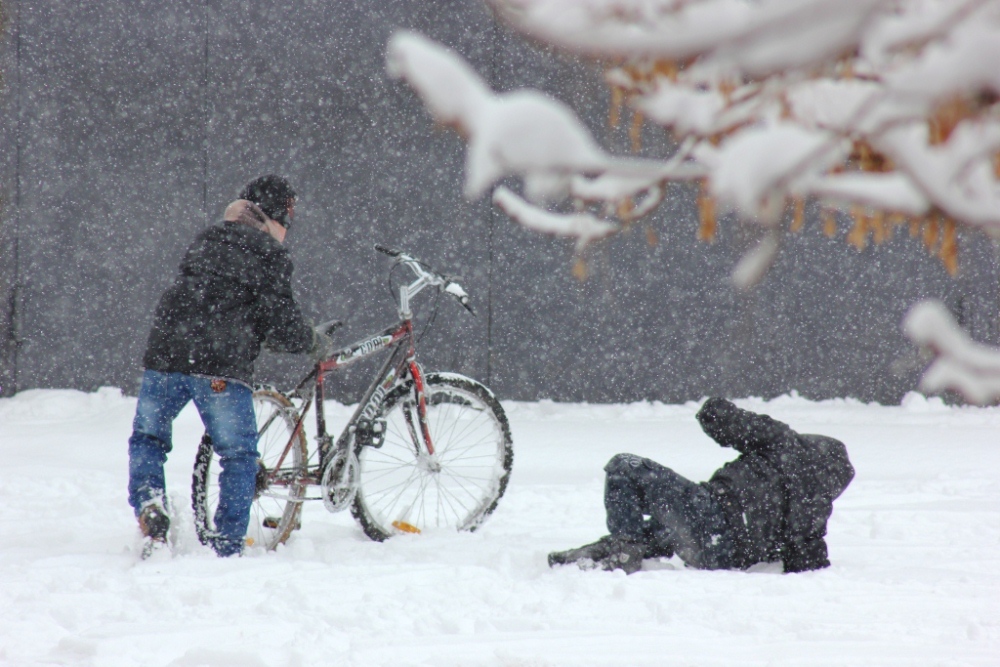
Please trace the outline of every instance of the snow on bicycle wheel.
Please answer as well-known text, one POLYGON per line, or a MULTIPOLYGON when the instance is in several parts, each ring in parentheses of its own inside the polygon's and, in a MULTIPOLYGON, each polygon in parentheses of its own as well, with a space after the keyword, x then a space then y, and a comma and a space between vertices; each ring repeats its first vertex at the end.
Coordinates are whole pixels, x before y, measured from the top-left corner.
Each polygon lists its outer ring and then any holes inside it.
POLYGON ((427 418, 435 453, 429 455, 423 445, 412 384, 408 382, 387 395, 378 417, 385 421, 385 438, 379 446, 358 444, 356 450, 360 468, 360 481, 352 512, 370 538, 379 541, 400 533, 420 533, 437 530, 475 530, 495 508, 507 485, 513 457, 509 426, 502 407, 487 388, 474 380, 453 374, 431 374, 426 377, 427 418))

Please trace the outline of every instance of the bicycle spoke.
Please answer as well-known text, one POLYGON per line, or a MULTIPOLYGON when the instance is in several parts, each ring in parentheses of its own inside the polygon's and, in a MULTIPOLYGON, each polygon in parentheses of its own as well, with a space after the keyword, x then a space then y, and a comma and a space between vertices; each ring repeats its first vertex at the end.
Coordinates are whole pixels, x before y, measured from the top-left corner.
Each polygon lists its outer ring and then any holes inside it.
MULTIPOLYGON (((473 441, 465 437, 461 440, 441 440, 445 445, 439 453, 443 456, 450 455, 455 456, 459 455, 463 452, 478 447, 495 447, 495 442, 496 434, 491 432, 485 432, 473 441)), ((470 430, 465 429, 464 433, 470 430)))
POLYGON ((466 452, 475 448, 481 448, 482 445, 489 444, 485 439, 479 442, 471 444, 465 447, 458 449, 448 449, 443 452, 441 456, 442 462, 447 461, 452 461, 457 459, 472 458, 496 457, 496 452, 474 456, 462 456, 462 452, 466 452), (448 458, 444 457, 449 454, 453 455, 448 458))
MULTIPOLYGON (((378 449, 368 448, 372 452, 367 455, 370 456, 379 456, 385 459, 390 459, 394 461, 398 461, 400 464, 405 466, 410 465, 414 465, 414 459, 412 458, 406 459, 390 454, 384 449, 387 445, 383 444, 383 449, 378 449)), ((377 463, 376 461, 372 461, 372 463, 377 463)))
MULTIPOLYGON (((423 476, 420 480, 420 489, 421 493, 418 493, 402 516, 407 517, 413 506, 421 498, 423 489, 426 483, 426 476, 423 476)), ((402 490, 394 499, 391 505, 387 509, 385 513, 387 519, 391 520, 397 514, 392 511, 396 505, 402 498, 402 490)))
POLYGON ((400 491, 396 495, 392 502, 393 506, 401 498, 406 489, 410 487, 412 482, 417 475, 417 471, 412 471, 410 475, 402 482, 385 488, 378 492, 374 498, 376 501, 392 492, 395 488, 400 488, 400 491))
MULTIPOLYGON (((440 477, 437 480, 438 489, 439 507, 442 501, 447 502, 456 518, 460 516, 459 512, 455 509, 454 504, 449 498, 447 489, 445 489, 441 483, 440 477)), ((453 498, 455 494, 451 494, 452 498, 457 502, 459 502, 457 498, 453 498)), ((467 509, 463 504, 462 509, 467 509)))
POLYGON ((416 474, 414 473, 402 481, 383 488, 368 496, 378 503, 378 500, 387 496, 392 493, 396 489, 403 491, 412 484, 416 474))
MULTIPOLYGON (((471 497, 476 500, 477 495, 469 491, 467 486, 456 476, 449 472, 445 471, 444 474, 448 475, 451 479, 455 481, 456 485, 464 491, 471 497)), ((482 491, 484 489, 475 485, 471 485, 476 489, 482 491)))
MULTIPOLYGON (((464 435, 478 420, 476 419, 453 419, 450 414, 448 415, 442 415, 441 421, 445 421, 445 416, 449 420, 451 425, 448 430, 448 440, 451 441, 455 440, 464 435), (463 429, 457 433, 455 432, 460 424, 464 424, 463 429)), ((465 414, 464 409, 461 414, 465 414)))
POLYGON ((402 467, 400 466, 391 468, 377 469, 366 476, 366 486, 372 487, 372 483, 391 475, 398 475, 402 467))

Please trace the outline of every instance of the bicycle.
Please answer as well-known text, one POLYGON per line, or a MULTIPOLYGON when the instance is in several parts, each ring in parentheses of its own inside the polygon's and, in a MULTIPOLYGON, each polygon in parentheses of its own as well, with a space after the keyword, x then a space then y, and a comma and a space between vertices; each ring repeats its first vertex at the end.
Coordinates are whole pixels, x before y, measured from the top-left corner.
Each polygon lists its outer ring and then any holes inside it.
MULTIPOLYGON (((300 525, 303 503, 318 500, 332 513, 349 508, 367 537, 378 542, 395 535, 445 529, 473 531, 493 512, 506 489, 514 458, 508 419, 492 391, 474 379, 451 373, 425 373, 416 359, 416 343, 411 300, 428 286, 452 297, 475 315, 463 286, 407 253, 377 245, 374 249, 395 259, 388 273, 391 289, 393 271, 399 266, 410 268, 417 278, 398 287, 398 321, 387 329, 340 349, 318 364, 287 394, 267 386, 253 392, 259 434, 256 488, 246 540, 248 545, 262 545, 270 551, 286 541, 300 525), (328 374, 385 350, 391 351, 335 442, 327 431, 324 400, 328 374), (310 451, 303 425, 310 408, 315 408, 316 446, 310 451)), ((209 545, 214 534, 213 518, 218 502, 218 459, 206 434, 199 445, 193 474, 192 495, 196 531, 201 542, 209 545)), ((341 323, 324 324, 330 333, 341 323)))

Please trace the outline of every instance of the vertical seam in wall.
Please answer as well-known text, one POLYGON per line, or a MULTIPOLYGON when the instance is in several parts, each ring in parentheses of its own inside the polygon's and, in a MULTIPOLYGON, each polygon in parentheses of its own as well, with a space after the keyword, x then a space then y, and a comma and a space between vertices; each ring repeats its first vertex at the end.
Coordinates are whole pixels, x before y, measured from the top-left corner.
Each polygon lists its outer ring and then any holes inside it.
POLYGON ((494 236, 495 218, 493 207, 487 202, 489 220, 488 231, 488 247, 489 257, 487 303, 487 348, 486 371, 486 384, 492 385, 492 373, 493 339, 492 333, 493 325, 493 289, 495 254, 494 253, 494 236))
POLYGON ((20 321, 22 309, 20 303, 22 295, 20 258, 21 194, 22 120, 22 83, 21 58, 21 0, 15 0, 12 22, 15 33, 15 73, 16 90, 15 157, 14 174, 15 184, 15 207, 13 237, 13 265, 14 275, 12 285, 10 323, 12 339, 11 363, 12 395, 18 391, 19 381, 19 350, 21 342, 20 321))
MULTIPOLYGON (((494 238, 495 234, 496 218, 495 208, 492 204, 491 198, 486 198, 486 204, 489 223, 488 228, 488 246, 489 258, 487 304, 487 349, 486 384, 493 386, 493 358, 494 352, 493 329, 493 309, 495 254, 494 238)), ((496 18, 491 18, 491 32, 490 83, 495 89, 496 83, 496 63, 499 37, 496 18)))
POLYGON ((201 98, 203 127, 202 142, 202 199, 204 224, 207 225, 209 221, 209 215, 207 199, 209 148, 209 106, 208 102, 209 86, 209 0, 205 0, 203 8, 203 28, 204 34, 203 57, 202 90, 201 98))

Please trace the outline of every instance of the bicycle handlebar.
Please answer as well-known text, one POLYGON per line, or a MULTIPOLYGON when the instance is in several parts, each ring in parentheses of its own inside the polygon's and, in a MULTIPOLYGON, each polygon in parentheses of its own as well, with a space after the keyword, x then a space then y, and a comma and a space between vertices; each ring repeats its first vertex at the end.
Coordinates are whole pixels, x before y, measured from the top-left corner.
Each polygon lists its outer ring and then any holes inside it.
POLYGON ((383 254, 395 258, 397 263, 405 264, 416 274, 417 280, 412 284, 401 288, 401 299, 400 304, 401 308, 408 309, 408 298, 415 295, 428 285, 434 285, 454 298, 472 314, 477 315, 470 304, 468 295, 460 284, 456 280, 434 270, 430 266, 408 253, 379 244, 375 244, 374 249, 383 254), (409 290, 404 294, 402 290, 409 290))

